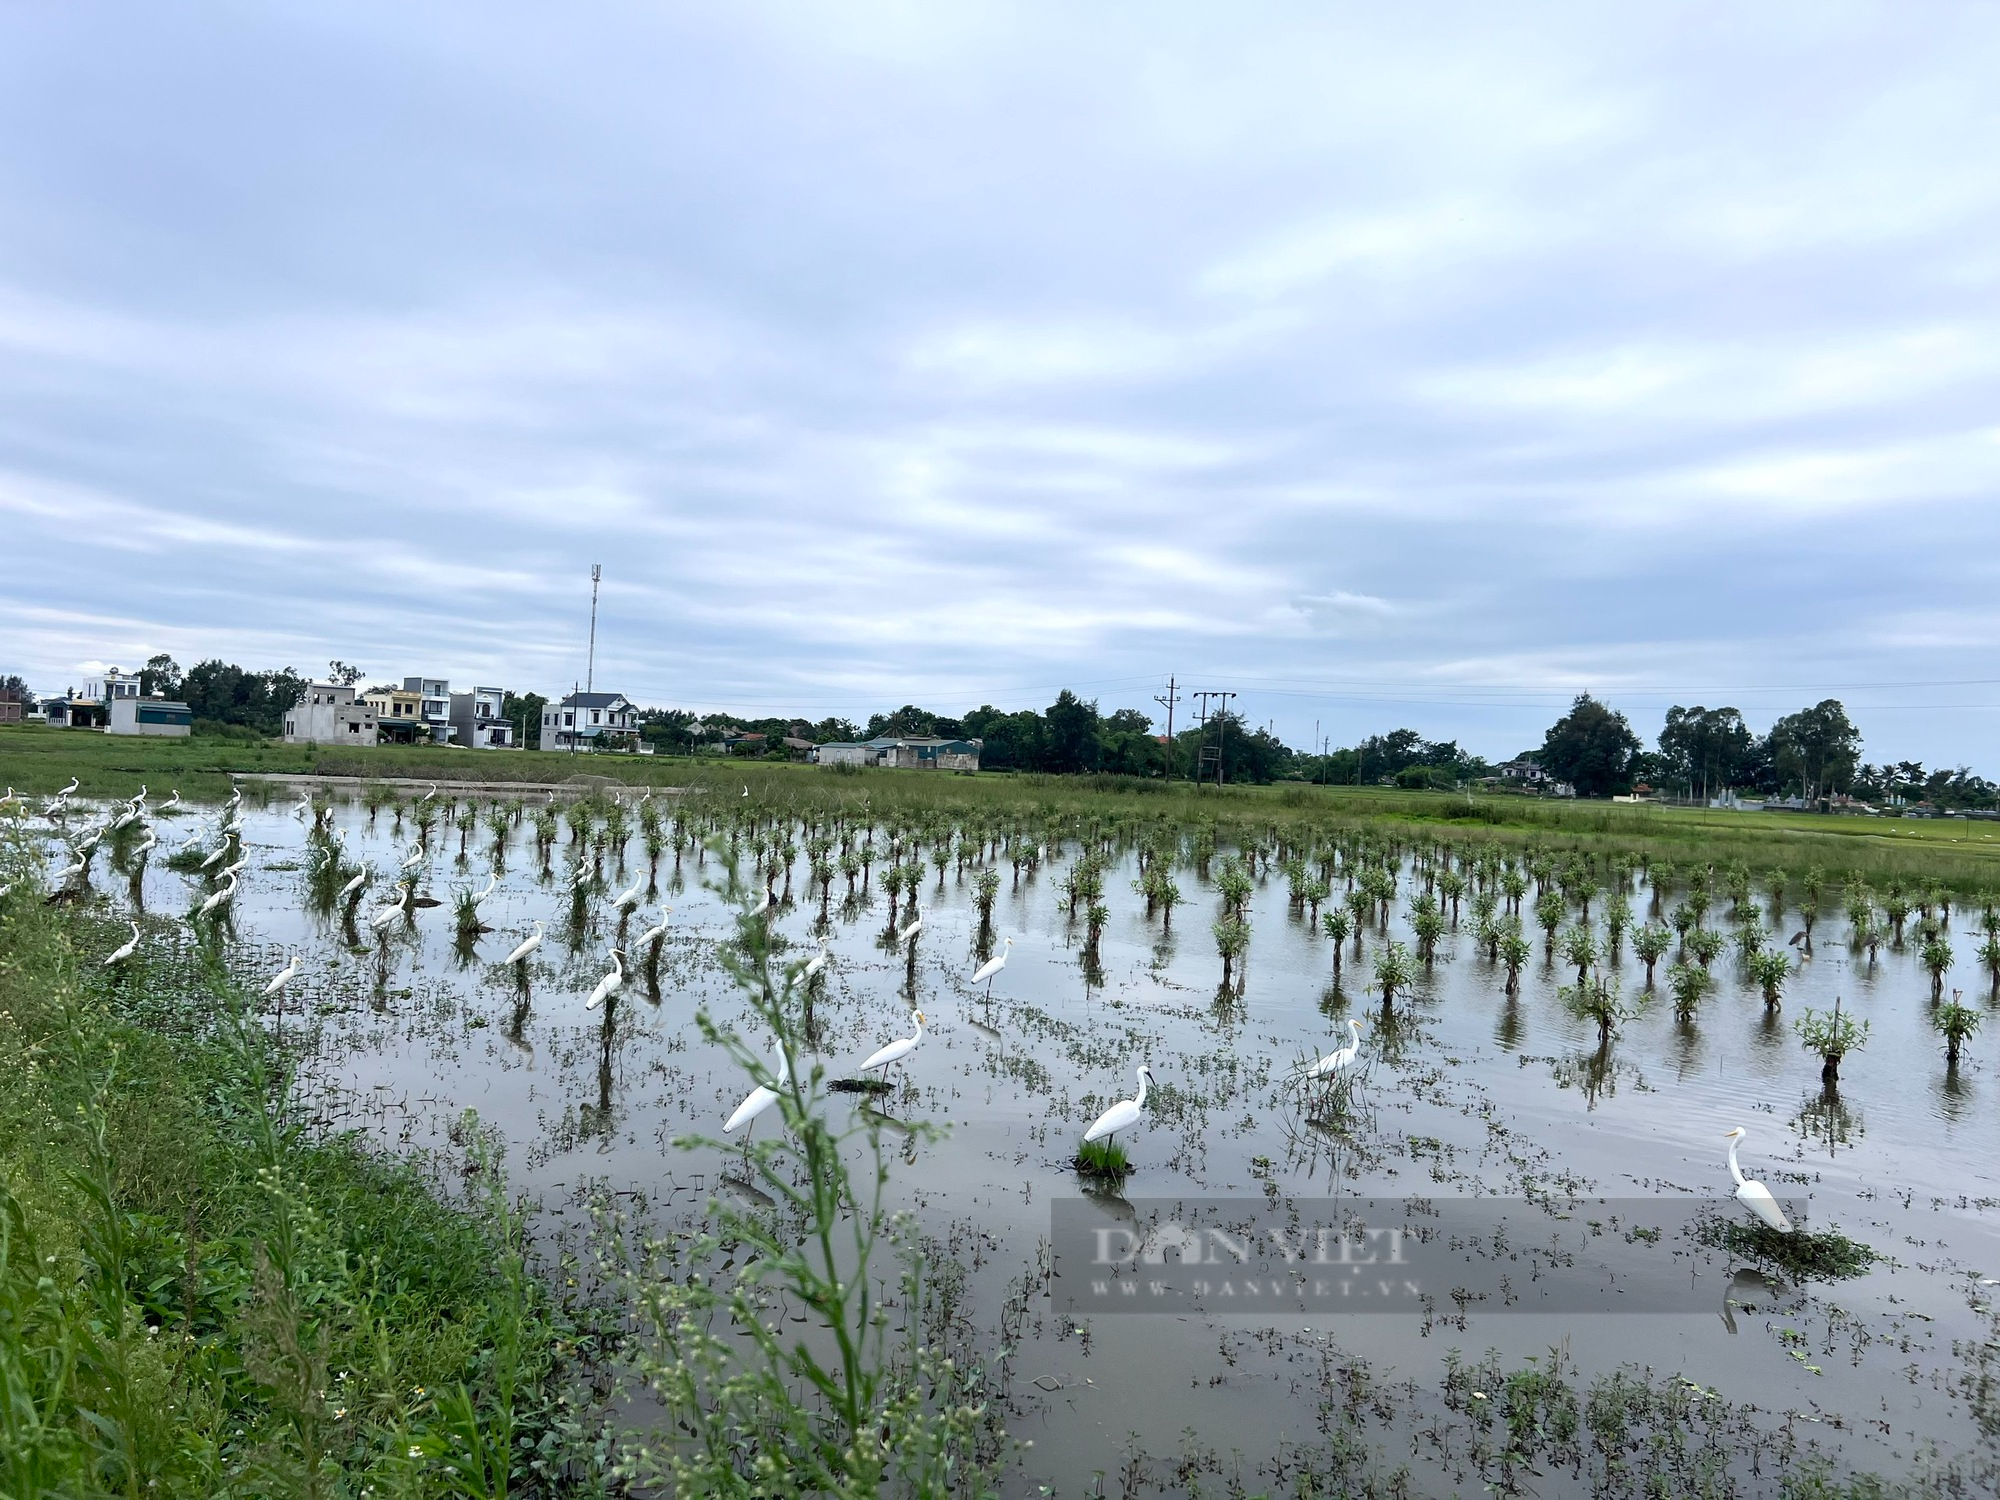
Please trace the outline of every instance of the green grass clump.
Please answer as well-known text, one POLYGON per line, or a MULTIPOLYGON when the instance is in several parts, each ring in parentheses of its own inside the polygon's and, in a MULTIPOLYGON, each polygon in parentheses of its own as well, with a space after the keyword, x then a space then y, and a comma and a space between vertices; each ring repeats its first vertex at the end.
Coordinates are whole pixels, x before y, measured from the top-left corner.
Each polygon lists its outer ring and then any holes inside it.
POLYGON ((1761 1222, 1719 1218, 1705 1221, 1697 1236, 1702 1243, 1741 1258, 1775 1266, 1796 1280, 1842 1280, 1865 1274, 1880 1256, 1870 1247, 1835 1230, 1781 1232, 1761 1222))
POLYGON ((1113 1138, 1105 1140, 1081 1142, 1073 1161, 1073 1167, 1078 1173, 1086 1176, 1121 1181, 1132 1172, 1133 1168, 1124 1146, 1113 1138))
MULTIPOLYGON (((486 1495, 567 1490, 555 1477, 580 1444, 580 1420, 561 1395, 564 1352, 576 1338, 528 1274, 521 1231, 482 1133, 470 1119, 459 1130, 489 1196, 469 1208, 446 1205, 414 1165, 384 1162, 351 1137, 313 1137, 288 1112, 283 1065, 213 954, 187 944, 177 924, 154 922, 143 957, 115 980, 78 955, 101 952, 112 919, 87 905, 8 901, 0 922, 0 1180, 0 1495, 486 1495)), ((27 876, 31 855, 22 843, 0 850, 0 881, 27 876)))

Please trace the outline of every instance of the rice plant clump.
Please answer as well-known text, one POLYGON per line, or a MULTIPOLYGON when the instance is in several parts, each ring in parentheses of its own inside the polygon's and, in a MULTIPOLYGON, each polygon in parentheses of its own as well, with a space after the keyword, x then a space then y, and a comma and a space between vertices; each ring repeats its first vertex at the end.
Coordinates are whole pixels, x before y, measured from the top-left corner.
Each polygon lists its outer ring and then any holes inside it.
POLYGON ((1080 1143, 1073 1162, 1074 1169, 1081 1175, 1120 1182, 1133 1171, 1129 1155, 1123 1145, 1114 1138, 1080 1143))
POLYGON ((1809 1231, 1797 1228, 1788 1234, 1758 1221, 1718 1218, 1704 1220, 1695 1233, 1699 1242, 1741 1258, 1775 1266, 1796 1280, 1834 1281, 1864 1275, 1881 1256, 1869 1246, 1835 1230, 1809 1231))

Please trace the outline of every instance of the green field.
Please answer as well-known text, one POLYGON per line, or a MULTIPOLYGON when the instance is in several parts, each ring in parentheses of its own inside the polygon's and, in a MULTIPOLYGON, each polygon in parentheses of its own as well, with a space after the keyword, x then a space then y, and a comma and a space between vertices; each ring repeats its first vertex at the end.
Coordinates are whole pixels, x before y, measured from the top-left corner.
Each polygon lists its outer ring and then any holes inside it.
POLYGON ((1979 822, 1727 812, 1629 804, 1556 802, 1503 794, 1468 795, 1286 783, 1218 788, 1120 778, 892 771, 839 772, 812 766, 731 759, 568 755, 395 746, 347 749, 201 738, 154 740, 30 726, 0 729, 0 785, 48 795, 76 778, 85 796, 131 796, 143 785, 158 798, 177 788, 190 799, 225 795, 232 774, 284 773, 469 782, 563 783, 581 775, 636 785, 698 789, 827 808, 860 806, 915 815, 982 810, 996 816, 1054 811, 1104 817, 1214 821, 1222 830, 1302 820, 1452 832, 1452 837, 1623 851, 1654 858, 1804 872, 1817 866, 1836 880, 1853 871, 1869 879, 1939 882, 1963 891, 2000 890, 2000 827, 1979 822))

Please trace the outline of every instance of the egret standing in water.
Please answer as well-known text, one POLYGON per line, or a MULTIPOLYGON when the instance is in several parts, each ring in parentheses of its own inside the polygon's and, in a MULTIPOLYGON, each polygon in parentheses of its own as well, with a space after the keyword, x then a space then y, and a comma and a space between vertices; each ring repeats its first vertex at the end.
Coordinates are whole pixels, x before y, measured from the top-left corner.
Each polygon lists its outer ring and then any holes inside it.
POLYGON ((1084 1138, 1086 1143, 1108 1138, 1137 1124, 1142 1116, 1143 1107, 1153 1080, 1149 1066, 1141 1065, 1135 1070, 1139 1085, 1137 1094, 1133 1099, 1120 1101, 1102 1113, 1086 1132, 1084 1138))
POLYGON ((1350 1016, 1347 1024, 1350 1029, 1352 1040, 1348 1046, 1338 1049, 1303 1069, 1305 1078, 1312 1080, 1322 1079, 1340 1071, 1351 1065, 1357 1058, 1360 1046, 1360 1023, 1350 1016))
POLYGON ((825 968, 829 956, 827 946, 828 940, 822 936, 820 950, 803 968, 799 976, 799 983, 808 984, 825 968))
POLYGON ((231 901, 236 891, 237 879, 236 875, 230 874, 224 877, 226 883, 219 888, 202 902, 197 912, 197 917, 207 917, 231 901))
POLYGON ((289 955, 289 963, 273 975, 261 992, 265 998, 278 994, 301 970, 301 957, 296 951, 289 955))
POLYGON ((889 1067, 904 1060, 913 1052, 923 1039, 926 1018, 919 1008, 910 1014, 916 1030, 912 1036, 893 1040, 865 1059, 860 1070, 864 1073, 877 1067, 883 1069, 883 1080, 885 1084, 889 1067))
POLYGON ((990 1001, 992 979, 1006 966, 1012 941, 1009 936, 1003 940, 1002 951, 979 968, 972 977, 972 983, 976 985, 983 981, 987 983, 987 997, 990 1001))
MULTIPOLYGON (((777 1088, 760 1085, 749 1093, 723 1125, 724 1134, 732 1134, 738 1127, 747 1126, 779 1099, 777 1088)), ((780 1041, 773 1044, 775 1082, 782 1087, 790 1081, 789 1062, 780 1041)))
POLYGON ((645 884, 644 878, 635 879, 631 886, 614 897, 612 905, 614 910, 622 914, 628 912, 637 906, 645 884))
POLYGON ((898 942, 905 941, 915 936, 922 927, 925 915, 920 909, 913 920, 897 934, 898 942))
POLYGON ((408 882, 401 882, 399 886, 400 895, 395 901, 376 910, 369 919, 371 927, 378 931, 383 930, 399 916, 407 914, 410 902, 414 895, 414 886, 408 882))
POLYGON ((611 951, 615 969, 600 980, 586 1002, 586 1009, 593 1010, 600 1004, 612 997, 622 988, 624 982, 623 955, 617 948, 611 951))
POLYGON ((359 893, 372 877, 372 864, 365 860, 360 869, 340 890, 337 899, 344 900, 359 893))
POLYGON ((659 923, 640 934, 634 941, 633 946, 635 950, 663 938, 668 928, 667 917, 674 909, 670 906, 662 906, 659 923))
POLYGON ((107 956, 104 962, 106 967, 115 966, 132 957, 138 946, 140 938, 140 928, 136 922, 130 923, 132 936, 130 940, 107 956))
POLYGON ((538 920, 533 923, 534 933, 508 954, 503 963, 510 966, 525 960, 542 943, 544 936, 544 924, 538 920))
POLYGON ((1726 1133, 1724 1138, 1730 1141, 1728 1167, 1736 1186, 1735 1197, 1769 1227, 1783 1233, 1792 1233, 1793 1226, 1771 1192, 1762 1182, 1746 1178, 1738 1165, 1737 1150, 1747 1133, 1739 1126, 1726 1133))

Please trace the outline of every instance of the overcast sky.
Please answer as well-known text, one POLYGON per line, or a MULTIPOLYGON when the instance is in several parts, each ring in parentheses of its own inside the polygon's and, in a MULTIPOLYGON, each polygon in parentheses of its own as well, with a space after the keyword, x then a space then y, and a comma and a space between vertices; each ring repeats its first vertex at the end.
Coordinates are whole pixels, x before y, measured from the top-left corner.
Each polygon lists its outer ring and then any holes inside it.
POLYGON ((856 717, 894 705, 1044 707, 1059 687, 1149 710, 1166 683, 1238 690, 1237 706, 1300 746, 1408 725, 1498 758, 1530 745, 1577 690, 1607 697, 1650 738, 1670 702, 1740 705, 1754 724, 1827 695, 1849 703, 1869 757, 2000 767, 2000 504, 2000 6, 1678 6, 390 5, 322 5, 7 5, 0 23, 0 662, 46 690, 159 651, 320 672, 327 660, 552 693, 583 676, 591 562, 604 564, 596 681, 650 704, 856 717))

